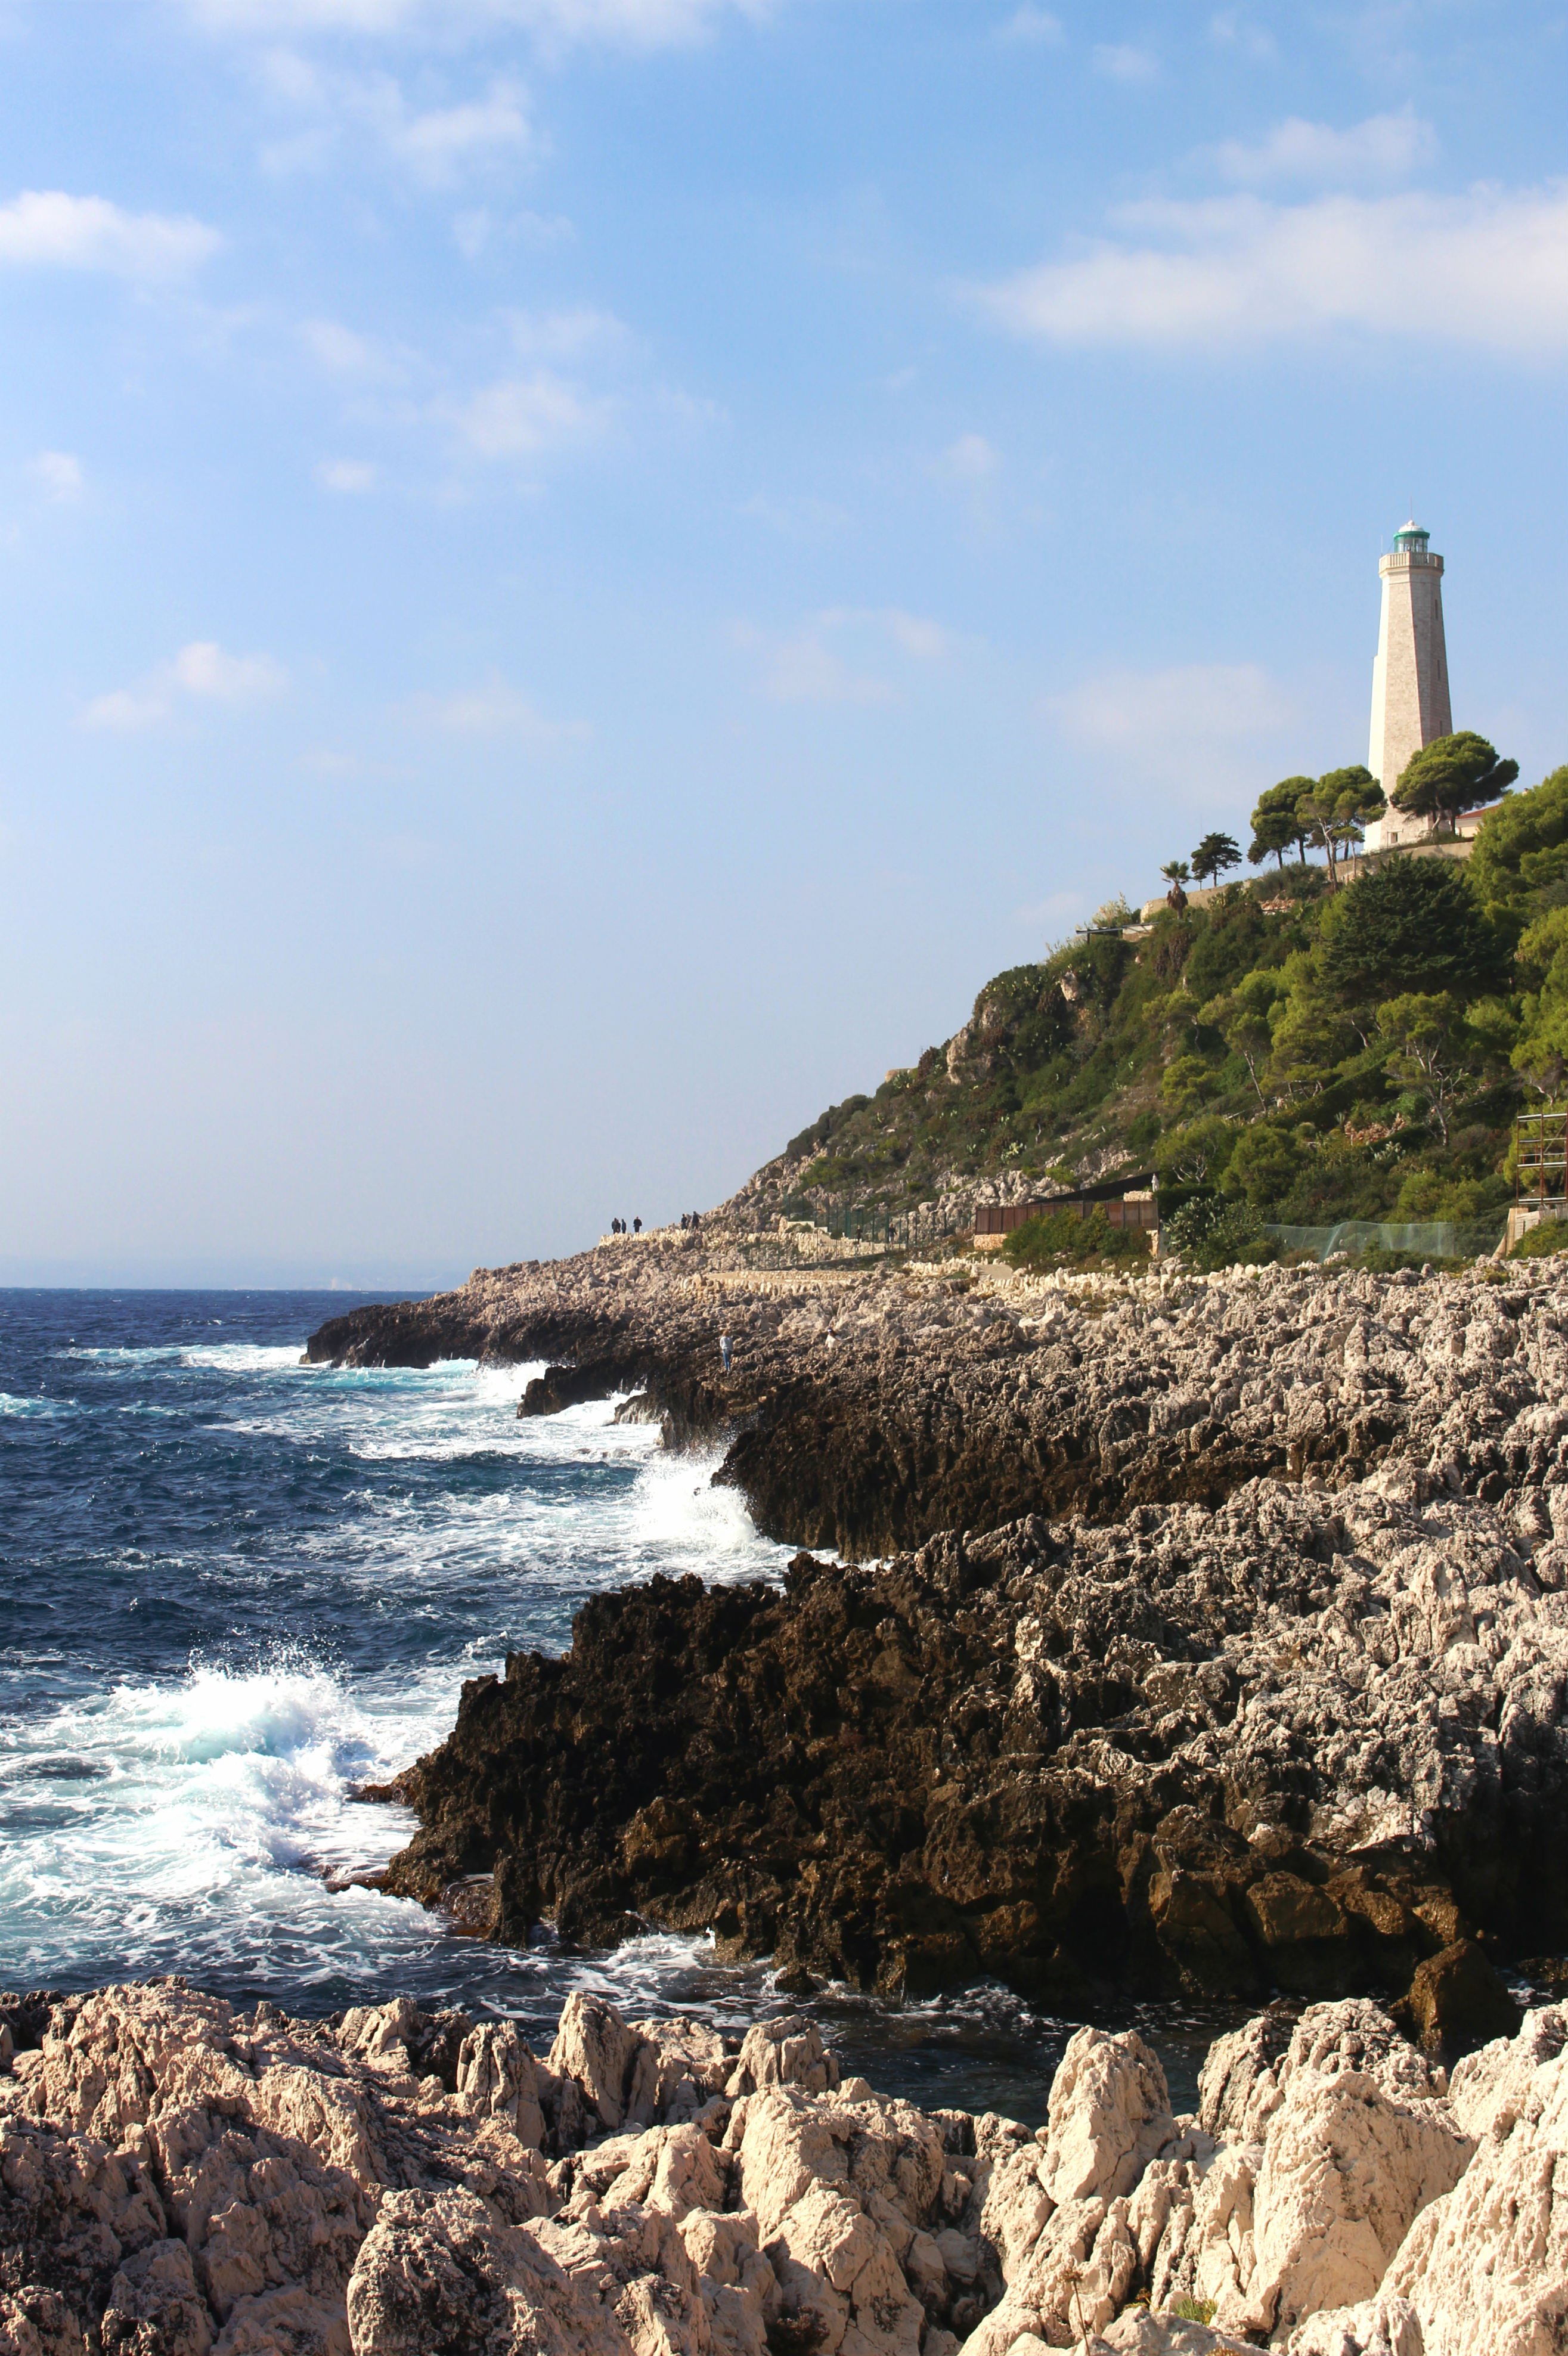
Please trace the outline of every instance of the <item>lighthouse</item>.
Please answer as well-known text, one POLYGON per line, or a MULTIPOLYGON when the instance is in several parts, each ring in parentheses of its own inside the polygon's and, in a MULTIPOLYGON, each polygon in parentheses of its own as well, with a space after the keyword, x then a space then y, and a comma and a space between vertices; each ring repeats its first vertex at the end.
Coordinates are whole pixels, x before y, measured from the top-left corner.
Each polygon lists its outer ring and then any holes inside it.
POLYGON ((1379 645, 1374 663, 1369 766, 1391 799, 1387 814, 1366 828, 1367 849, 1385 849, 1425 833, 1427 821, 1392 808, 1391 792, 1413 754, 1436 738, 1453 733, 1441 591, 1444 558, 1429 550, 1430 534, 1412 520, 1395 534, 1392 552, 1380 558, 1381 604, 1379 645))

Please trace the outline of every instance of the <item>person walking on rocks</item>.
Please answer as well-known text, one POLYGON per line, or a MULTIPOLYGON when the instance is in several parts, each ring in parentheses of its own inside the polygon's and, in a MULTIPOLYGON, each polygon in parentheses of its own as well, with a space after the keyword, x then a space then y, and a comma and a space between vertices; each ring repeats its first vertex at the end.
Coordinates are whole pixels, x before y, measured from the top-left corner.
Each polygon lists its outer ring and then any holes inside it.
POLYGON ((723 1373, 727 1377, 731 1372, 732 1366, 732 1340, 726 1333, 720 1337, 719 1344, 723 1373))
POLYGON ((632 1226, 633 1234, 640 1234, 642 1227, 640 1217, 635 1217, 632 1226))

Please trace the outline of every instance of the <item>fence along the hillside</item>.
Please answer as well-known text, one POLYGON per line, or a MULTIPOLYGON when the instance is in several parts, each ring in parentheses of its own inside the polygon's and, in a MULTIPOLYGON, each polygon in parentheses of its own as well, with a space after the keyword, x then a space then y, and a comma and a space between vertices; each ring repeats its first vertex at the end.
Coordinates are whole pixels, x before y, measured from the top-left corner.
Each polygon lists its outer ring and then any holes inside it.
POLYGON ((874 1206, 836 1205, 820 1206, 804 1198, 785 1197, 780 1206, 784 1218, 810 1226, 832 1237, 893 1248, 907 1248, 968 1230, 972 1220, 958 1208, 929 1203, 898 1213, 874 1206))
POLYGON ((1396 1223, 1348 1220, 1327 1226, 1264 1223, 1262 1232, 1288 1251, 1308 1252, 1320 1261, 1338 1253, 1358 1254, 1375 1248, 1428 1259, 1473 1258, 1494 1252, 1505 1232, 1506 1214, 1500 1213, 1483 1222, 1436 1221, 1396 1223))

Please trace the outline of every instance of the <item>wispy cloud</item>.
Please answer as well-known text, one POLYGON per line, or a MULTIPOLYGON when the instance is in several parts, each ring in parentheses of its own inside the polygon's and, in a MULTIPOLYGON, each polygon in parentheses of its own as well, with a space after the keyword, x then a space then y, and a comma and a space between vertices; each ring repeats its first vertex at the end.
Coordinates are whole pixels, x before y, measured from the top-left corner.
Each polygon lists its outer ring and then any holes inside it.
POLYGON ((699 40, 726 17, 758 17, 767 13, 767 0, 186 0, 187 13, 211 32, 276 37, 280 33, 390 36, 418 28, 435 29, 449 37, 454 30, 511 27, 531 32, 543 43, 589 43, 651 49, 699 40))
POLYGON ((780 636, 741 623, 733 633, 736 645, 763 653, 761 691, 769 700, 783 703, 886 705, 898 700, 895 681, 864 666, 895 650, 916 662, 930 664, 947 652, 948 636, 939 624, 898 608, 870 609, 838 607, 822 610, 795 631, 780 636))
POLYGON ((543 716, 531 699, 510 684, 494 670, 480 685, 443 696, 425 695, 413 699, 406 709, 408 718, 456 735, 478 738, 514 737, 542 748, 585 742, 592 733, 585 722, 554 722, 543 716))
POLYGON ((513 74, 496 74, 480 92, 456 98, 450 103, 419 106, 411 102, 399 80, 387 71, 353 72, 325 69, 295 48, 275 47, 263 52, 255 65, 263 95, 294 117, 296 127, 264 143, 261 160, 275 175, 321 169, 346 136, 357 133, 421 181, 434 187, 450 184, 473 166, 528 155, 534 144, 527 90, 513 74))
POLYGON ((1034 0, 1024 0, 998 29, 999 37, 1006 41, 1043 46, 1059 46, 1066 38, 1060 18, 1048 9, 1034 5, 1034 0))
POLYGON ((532 133, 526 94, 521 83, 509 77, 497 77, 481 98, 420 112, 410 110, 395 82, 382 82, 370 112, 389 150, 424 179, 436 185, 450 180, 464 164, 499 153, 525 151, 532 143, 532 133))
POLYGON ((1438 142, 1432 127, 1407 107, 1399 112, 1377 114, 1342 131, 1294 116, 1281 123, 1258 142, 1223 142, 1212 154, 1222 177, 1234 184, 1251 187, 1291 184, 1341 189, 1403 179, 1435 155, 1438 142))
POLYGON ((1154 52, 1145 48, 1125 43, 1103 43, 1095 45, 1091 52, 1092 63, 1096 71, 1124 85, 1136 86, 1147 85, 1159 76, 1159 60, 1154 52))
POLYGON ((1125 208, 1113 217, 1114 234, 978 291, 977 302, 996 325, 1015 335, 1053 344, 1208 348, 1301 338, 1343 329, 1375 337, 1419 337, 1424 346, 1462 345, 1513 353, 1556 351, 1568 345, 1568 182, 1530 191, 1481 186, 1463 195, 1325 196, 1292 206, 1244 195, 1193 201, 1158 200, 1125 208))
POLYGON ((363 495, 373 489, 376 482, 376 468, 372 463, 362 461, 338 459, 321 461, 315 470, 317 481, 323 488, 338 495, 363 495))
POLYGON ((1076 687, 1044 701, 1043 714, 1056 729, 1102 757, 1112 768, 1145 782, 1211 793, 1217 785, 1251 776, 1255 753, 1297 716, 1292 700, 1259 665, 1181 665, 1151 670, 1113 669, 1089 678, 1076 687))
POLYGON ((1230 49, 1252 62, 1262 63, 1272 61, 1277 54, 1277 46, 1272 35, 1236 8, 1217 11, 1210 18, 1208 27, 1209 38, 1219 47, 1230 49))
POLYGON ((289 679, 283 666, 268 654, 230 655, 214 641, 188 642, 172 659, 158 666, 134 688, 113 691, 93 700, 80 715, 84 727, 126 733, 147 729, 171 715, 182 700, 242 705, 274 698, 285 691, 289 679))
POLYGON ((849 520, 846 509, 832 502, 810 494, 777 497, 758 493, 742 502, 737 511, 743 516, 761 523, 787 539, 807 541, 826 538, 841 530, 849 520))
POLYGON ((81 499, 85 489, 85 476, 81 461, 72 453, 47 450, 38 454, 30 464, 29 472, 48 499, 59 504, 72 504, 81 499))
POLYGON ((1001 456, 985 436, 972 431, 961 435, 942 454, 940 470, 952 481, 973 487, 991 480, 1000 469, 1001 456))
POLYGON ((532 456, 595 441, 606 432, 615 414, 615 402, 607 396, 589 393, 553 370, 540 369, 525 376, 505 378, 479 389, 467 402, 444 410, 465 448, 478 457, 491 460, 532 456))
POLYGON ((184 276, 218 251, 222 241, 219 232, 190 217, 129 212, 103 198, 73 196, 61 191, 25 191, 0 208, 0 264, 101 272, 132 280, 158 281, 184 276))
POLYGON ((335 319, 317 318, 302 322, 297 332, 307 352, 322 369, 336 379, 364 383, 388 383, 399 380, 405 373, 408 356, 392 353, 381 344, 335 319))

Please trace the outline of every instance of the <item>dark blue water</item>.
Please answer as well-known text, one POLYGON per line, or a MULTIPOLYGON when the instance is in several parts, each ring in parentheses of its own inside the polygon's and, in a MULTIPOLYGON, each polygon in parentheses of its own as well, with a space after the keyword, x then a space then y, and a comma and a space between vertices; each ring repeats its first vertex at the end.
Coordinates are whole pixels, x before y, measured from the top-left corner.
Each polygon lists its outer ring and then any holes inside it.
MULTIPOLYGON (((300 1365, 306 1335, 355 1300, 345 1294, 0 1291, 0 1985, 70 1987, 172 1970, 235 1997, 314 2012, 397 1993, 514 2013, 547 2035, 566 1989, 588 1985, 642 2012, 696 2003, 737 2023, 777 2005, 764 1971, 718 1971, 703 1942, 652 1935, 610 1955, 498 1948, 456 1936, 421 1908, 331 1880, 384 1860, 413 1829, 404 1814, 349 1798, 432 1747, 450 1727, 461 1682, 521 1647, 564 1648, 574 1610, 587 1594, 662 1569, 717 1580, 776 1575, 789 1551, 758 1538, 734 1491, 709 1486, 710 1462, 661 1453, 649 1426, 614 1427, 608 1405, 520 1423, 513 1410, 526 1370, 346 1371, 300 1365)), ((897 2014, 831 1991, 814 2001, 854 2065, 889 2090, 1037 2119, 1065 2029, 989 1986, 897 2014)), ((1220 2022, 1165 2016, 1157 2027, 1173 2075, 1190 2080, 1191 2055, 1220 2022)))

